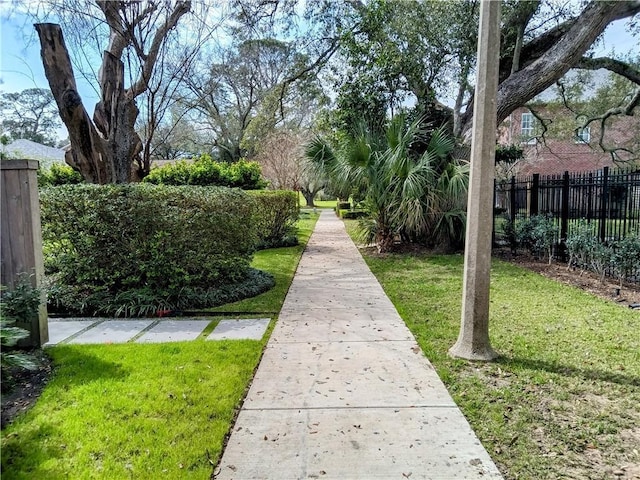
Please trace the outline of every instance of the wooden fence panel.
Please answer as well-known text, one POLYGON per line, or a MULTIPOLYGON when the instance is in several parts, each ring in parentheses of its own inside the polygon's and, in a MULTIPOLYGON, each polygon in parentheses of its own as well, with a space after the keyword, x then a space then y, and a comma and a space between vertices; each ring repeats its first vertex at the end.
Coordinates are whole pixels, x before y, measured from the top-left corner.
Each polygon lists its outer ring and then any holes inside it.
MULTIPOLYGON (((44 274, 40 217, 37 177, 38 162, 33 160, 1 160, 0 165, 0 202, 1 206, 0 229, 1 236, 0 247, 0 283, 12 291, 20 281, 27 278, 34 287, 40 287, 44 274)), ((33 318, 30 323, 16 325, 30 331, 29 346, 40 346, 48 341, 46 301, 43 291, 38 316, 33 318)))

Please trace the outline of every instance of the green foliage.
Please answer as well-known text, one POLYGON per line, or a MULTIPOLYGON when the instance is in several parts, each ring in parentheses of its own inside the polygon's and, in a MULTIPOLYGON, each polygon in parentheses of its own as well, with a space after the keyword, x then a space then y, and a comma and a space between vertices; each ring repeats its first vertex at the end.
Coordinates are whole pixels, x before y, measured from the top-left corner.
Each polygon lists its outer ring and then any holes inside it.
POLYGON ((620 240, 615 242, 611 259, 615 273, 619 280, 621 287, 624 280, 640 274, 640 228, 636 229, 620 240))
POLYGON ((390 250, 397 235, 406 240, 446 248, 454 248, 461 245, 464 233, 466 193, 468 181, 468 164, 451 159, 454 142, 444 128, 429 131, 418 121, 408 123, 404 116, 400 115, 389 121, 382 135, 363 126, 356 136, 343 135, 335 147, 322 139, 316 139, 308 146, 306 154, 316 168, 322 169, 336 191, 360 191, 363 196, 362 207, 367 210, 374 221, 368 223, 380 251, 390 250))
POLYGON ((157 308, 162 309, 168 304, 177 305, 188 290, 214 290, 245 280, 257 240, 256 201, 244 192, 222 188, 158 186, 139 184, 125 185, 79 185, 46 188, 41 193, 43 238, 48 256, 47 263, 53 284, 49 294, 52 307, 74 308, 80 313, 112 312, 118 294, 132 290, 138 291, 128 303, 140 312, 149 310, 148 293, 155 295, 157 308))
POLYGON ((51 91, 47 89, 35 88, 29 88, 20 92, 0 93, 0 125, 2 132, 8 133, 13 140, 20 139, 27 139, 39 143, 51 146, 55 146, 55 131, 61 124, 55 100, 51 91))
POLYGON ((524 150, 518 145, 513 144, 509 145, 496 145, 495 164, 512 164, 524 158, 524 150))
POLYGON ((507 217, 502 225, 503 234, 509 245, 512 253, 516 253, 517 249, 519 245, 518 237, 518 233, 515 224, 511 219, 512 218, 507 217))
POLYGON ((263 189, 267 183, 262 178, 260 164, 242 159, 234 163, 217 162, 209 154, 204 154, 191 162, 181 161, 151 170, 150 174, 144 178, 143 182, 161 185, 187 185, 237 187, 246 190, 263 189))
POLYGON ((568 268, 578 267, 585 271, 590 265, 590 261, 595 245, 598 241, 594 229, 594 225, 589 223, 585 220, 579 220, 572 228, 565 241, 566 248, 569 255, 568 268))
POLYGON ((569 256, 568 268, 578 267, 584 270, 590 269, 599 275, 602 281, 607 272, 613 272, 619 280, 621 288, 624 281, 639 274, 638 258, 640 258, 640 231, 636 229, 631 231, 623 238, 614 242, 603 243, 599 241, 594 225, 582 220, 572 228, 565 242, 569 256))
POLYGON ((84 183, 84 179, 80 173, 74 170, 71 166, 64 164, 53 163, 48 170, 38 170, 38 182, 39 186, 54 186, 76 184, 84 183))
POLYGON ((259 239, 258 248, 271 248, 285 246, 292 246, 297 244, 297 239, 295 236, 295 225, 299 215, 298 198, 297 193, 290 191, 253 191, 249 193, 256 200, 257 206, 257 232, 259 239))
POLYGON ((32 287, 28 279, 24 278, 10 292, 3 287, 0 293, 0 361, 2 388, 6 387, 7 381, 11 381, 11 372, 14 368, 33 370, 38 366, 32 356, 18 351, 17 347, 20 340, 28 338, 30 334, 28 330, 18 327, 16 323, 30 324, 33 316, 37 316, 40 302, 40 290, 32 287))
POLYGON ((338 213, 339 213, 339 217, 343 219, 357 219, 365 217, 368 215, 366 211, 362 210, 339 210, 338 213))
POLYGON ((559 229, 551 215, 534 215, 522 221, 517 224, 517 233, 518 243, 529 250, 534 256, 543 258, 546 254, 550 264, 553 258, 553 247, 555 240, 559 233, 559 229))

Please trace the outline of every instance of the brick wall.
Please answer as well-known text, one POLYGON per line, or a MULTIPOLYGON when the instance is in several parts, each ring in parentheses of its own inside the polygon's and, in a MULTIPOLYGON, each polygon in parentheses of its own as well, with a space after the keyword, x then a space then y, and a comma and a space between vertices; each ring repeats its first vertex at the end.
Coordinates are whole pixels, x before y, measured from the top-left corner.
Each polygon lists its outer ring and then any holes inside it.
MULTIPOLYGON (((574 114, 566 108, 558 106, 536 106, 535 110, 537 114, 549 122, 549 131, 543 136, 546 138, 528 142, 521 136, 522 114, 530 110, 526 108, 519 108, 508 117, 499 128, 498 138, 501 144, 520 144, 524 151, 525 159, 514 168, 514 175, 528 175, 533 173, 548 174, 560 174, 565 171, 574 172, 581 172, 601 169, 605 166, 615 166, 612 157, 599 146, 600 128, 599 122, 590 123, 590 139, 589 144, 574 140, 571 130, 575 124, 574 114)), ((604 145, 608 147, 614 146, 618 147, 625 146, 638 148, 637 144, 640 140, 640 117, 618 116, 610 118, 607 122, 603 139, 604 145)), ((537 134, 541 133, 538 128, 537 134)))

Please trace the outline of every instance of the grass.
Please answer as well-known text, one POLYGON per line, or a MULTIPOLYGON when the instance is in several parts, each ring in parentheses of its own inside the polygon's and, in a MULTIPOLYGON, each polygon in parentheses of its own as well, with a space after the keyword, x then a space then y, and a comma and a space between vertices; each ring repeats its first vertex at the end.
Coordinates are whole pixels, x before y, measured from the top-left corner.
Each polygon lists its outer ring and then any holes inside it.
POLYGON ((304 248, 312 232, 319 215, 308 212, 302 212, 298 225, 298 230, 299 245, 292 247, 288 247, 264 250, 255 253, 252 267, 270 272, 274 276, 276 284, 274 288, 260 295, 207 310, 213 313, 244 313, 251 312, 258 313, 275 314, 279 313, 283 303, 304 248))
MULTIPOLYGON (((507 263, 494 260, 492 269, 490 330, 493 347, 502 355, 497 362, 482 364, 453 359, 446 353, 456 340, 460 324, 463 256, 437 256, 397 254, 380 257, 365 253, 366 260, 483 443, 507 479, 612 478, 613 471, 625 466, 640 468, 640 342, 638 313, 507 263)), ((349 232, 353 233, 353 222, 349 222, 349 232)))
POLYGON ((56 366, 56 373, 33 408, 2 432, 2 474, 5 479, 115 478, 208 478, 222 449, 224 439, 244 392, 262 352, 263 342, 243 341, 206 342, 198 341, 170 344, 68 345, 51 348, 49 352, 56 366))
MULTIPOLYGON (((115 478, 162 479, 209 478, 221 454, 224 441, 268 338, 266 334, 262 341, 247 340, 211 342, 200 338, 194 341, 158 344, 82 345, 60 345, 47 350, 54 362, 55 373, 32 409, 20 416, 2 432, 2 479, 115 478)), ((255 256, 254 266, 271 272, 276 277, 277 287, 262 295, 220 309, 227 311, 251 311, 267 316, 279 311, 303 250, 317 220, 317 215, 305 214, 299 224, 300 246, 262 251, 255 256)))

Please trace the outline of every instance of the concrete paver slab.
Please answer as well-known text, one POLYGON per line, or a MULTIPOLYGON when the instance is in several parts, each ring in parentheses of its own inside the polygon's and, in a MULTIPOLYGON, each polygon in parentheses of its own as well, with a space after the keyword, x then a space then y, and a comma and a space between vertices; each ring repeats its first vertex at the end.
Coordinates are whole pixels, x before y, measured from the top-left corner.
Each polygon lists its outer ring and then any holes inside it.
POLYGON ((456 406, 435 371, 414 341, 388 342, 272 343, 266 349, 244 405, 244 409, 280 408, 375 407, 456 406))
POLYGON ((308 342, 337 342, 380 341, 389 340, 393 341, 406 340, 413 340, 411 333, 399 319, 396 310, 352 309, 342 308, 344 309, 315 309, 299 312, 294 309, 281 312, 273 334, 273 343, 308 342))
POLYGON ((212 320, 194 320, 182 319, 180 320, 163 320, 144 333, 141 337, 136 340, 137 343, 155 343, 164 342, 187 341, 196 339, 209 324, 212 320))
POLYGON ((72 344, 89 344, 112 343, 125 343, 156 321, 152 319, 143 319, 139 320, 108 320, 101 323, 69 341, 72 344))
POLYGON ((207 338, 207 340, 242 339, 246 339, 261 340, 268 327, 270 320, 269 318, 262 318, 260 319, 221 320, 214 330, 207 338))
POLYGON ((364 409, 275 410, 242 410, 224 454, 224 462, 220 465, 217 479, 243 479, 252 478, 295 479, 314 478, 338 480, 349 479, 501 479, 500 474, 457 408, 403 408, 399 409, 364 409))
POLYGON ((50 346, 55 345, 91 326, 97 324, 100 320, 68 320, 54 319, 50 318, 48 322, 49 340, 44 346, 50 346))

